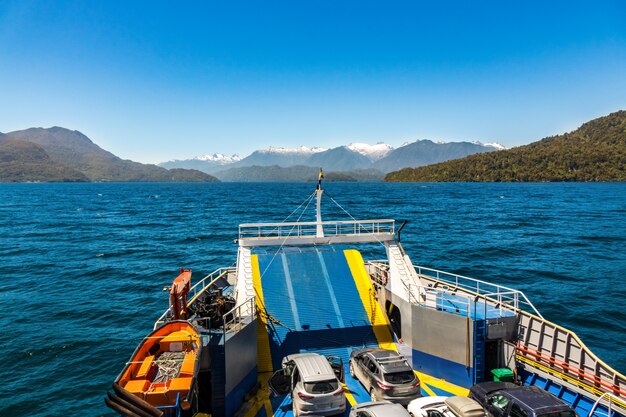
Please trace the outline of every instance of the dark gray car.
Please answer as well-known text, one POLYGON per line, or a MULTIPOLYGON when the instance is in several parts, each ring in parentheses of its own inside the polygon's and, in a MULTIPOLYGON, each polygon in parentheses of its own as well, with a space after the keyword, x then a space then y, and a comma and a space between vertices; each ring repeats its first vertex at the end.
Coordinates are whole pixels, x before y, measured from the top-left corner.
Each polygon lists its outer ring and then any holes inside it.
POLYGON ((470 389, 470 397, 479 402, 485 409, 489 417, 578 417, 577 413, 568 405, 550 393, 536 386, 517 386, 493 391, 490 390, 496 386, 484 386, 489 383, 484 383, 477 387, 475 386, 470 389), (481 394, 486 391, 492 391, 485 395, 481 394))
POLYGON ((389 400, 406 406, 412 400, 421 396, 420 382, 413 370, 404 357, 395 351, 376 348, 369 349, 357 349, 350 354, 349 366, 351 377, 358 379, 370 394, 372 401, 389 400))

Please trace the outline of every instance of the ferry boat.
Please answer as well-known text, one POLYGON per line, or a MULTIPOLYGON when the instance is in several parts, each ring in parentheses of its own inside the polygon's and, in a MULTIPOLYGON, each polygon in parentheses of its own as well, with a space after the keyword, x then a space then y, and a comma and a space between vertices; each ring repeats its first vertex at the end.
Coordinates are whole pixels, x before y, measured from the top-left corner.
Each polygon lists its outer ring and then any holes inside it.
MULTIPOLYGON (((485 381, 501 380, 505 374, 519 384, 539 386, 571 405, 581 417, 626 417, 626 377, 614 370, 593 354, 573 332, 546 320, 521 291, 493 283, 416 265, 402 247, 400 236, 403 226, 390 219, 327 221, 322 219, 321 205, 324 192, 321 173, 316 189, 284 222, 244 224, 239 225, 237 258, 235 265, 218 269, 201 279, 186 292, 174 293, 169 307, 155 323, 155 329, 181 318, 180 305, 186 308, 184 317, 199 333, 202 347, 199 362, 197 402, 189 409, 178 408, 172 415, 211 415, 215 417, 292 417, 291 397, 271 396, 266 383, 274 371, 280 369, 282 358, 292 353, 313 352, 341 358, 345 367, 352 349, 374 347, 396 350, 408 360, 420 380, 423 396, 466 396, 471 385, 485 381), (316 207, 315 222, 299 221, 313 200, 316 207), (381 256, 365 260, 363 254, 374 253, 373 247, 379 248, 381 256), (286 221, 299 211, 300 215, 295 222, 286 221)), ((345 370, 346 417, 353 405, 370 401, 370 394, 345 370)), ((150 416, 165 412, 157 403, 150 416)), ((327 197, 347 213, 331 196, 327 197)))

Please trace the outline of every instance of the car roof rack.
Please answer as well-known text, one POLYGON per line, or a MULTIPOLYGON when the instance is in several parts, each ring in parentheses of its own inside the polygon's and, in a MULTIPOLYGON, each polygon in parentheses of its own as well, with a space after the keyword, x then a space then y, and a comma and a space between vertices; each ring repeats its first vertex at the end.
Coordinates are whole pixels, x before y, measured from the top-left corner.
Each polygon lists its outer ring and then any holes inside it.
POLYGON ((395 363, 401 363, 409 365, 408 364, 408 363, 404 357, 400 356, 401 357, 394 357, 396 358, 391 357, 385 358, 376 358, 376 360, 379 364, 384 365, 389 365, 395 363))

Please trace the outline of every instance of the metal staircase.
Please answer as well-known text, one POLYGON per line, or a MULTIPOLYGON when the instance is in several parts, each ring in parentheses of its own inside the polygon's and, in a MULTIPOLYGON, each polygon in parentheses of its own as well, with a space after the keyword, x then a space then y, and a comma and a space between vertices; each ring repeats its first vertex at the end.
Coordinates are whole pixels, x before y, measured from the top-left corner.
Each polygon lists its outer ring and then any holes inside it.
POLYGON ((473 342, 474 354, 474 383, 484 382, 485 378, 484 379, 485 364, 485 352, 486 330, 486 320, 474 320, 474 338, 473 342))
POLYGON ((420 302, 420 290, 421 285, 412 265, 410 261, 398 244, 394 243, 387 245, 387 250, 389 262, 389 273, 391 286, 394 293, 404 295, 405 300, 411 303, 416 303, 420 302))
POLYGON ((238 252, 236 294, 236 300, 237 306, 241 306, 241 315, 252 315, 254 311, 250 311, 247 301, 254 298, 255 294, 252 275, 252 269, 251 252, 250 248, 240 247, 238 252))

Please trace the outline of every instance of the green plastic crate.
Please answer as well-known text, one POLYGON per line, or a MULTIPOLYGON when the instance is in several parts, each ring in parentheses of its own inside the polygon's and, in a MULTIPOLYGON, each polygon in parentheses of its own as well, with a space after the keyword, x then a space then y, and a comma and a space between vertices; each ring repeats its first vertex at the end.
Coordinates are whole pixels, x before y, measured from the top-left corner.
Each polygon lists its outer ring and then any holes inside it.
POLYGON ((508 368, 499 368, 491 370, 491 374, 493 375, 493 380, 495 381, 508 382, 514 382, 514 375, 512 370, 508 368))

